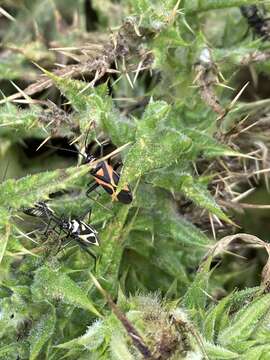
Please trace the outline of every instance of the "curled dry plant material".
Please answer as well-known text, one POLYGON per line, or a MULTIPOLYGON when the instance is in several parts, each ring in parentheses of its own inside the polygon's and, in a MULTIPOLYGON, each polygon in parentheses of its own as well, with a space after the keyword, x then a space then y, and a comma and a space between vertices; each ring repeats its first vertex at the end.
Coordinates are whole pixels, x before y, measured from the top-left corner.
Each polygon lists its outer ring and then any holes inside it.
MULTIPOLYGON (((216 256, 221 255, 232 249, 234 243, 238 240, 240 240, 246 244, 252 247, 259 248, 263 248, 267 252, 268 258, 266 263, 262 271, 261 276, 261 284, 265 290, 265 291, 270 292, 270 244, 253 235, 248 234, 244 233, 238 233, 238 234, 227 236, 221 239, 214 245, 211 248, 206 255, 204 260, 207 261, 209 258, 214 259, 216 256)), ((204 262, 201 266, 203 267, 204 262)))

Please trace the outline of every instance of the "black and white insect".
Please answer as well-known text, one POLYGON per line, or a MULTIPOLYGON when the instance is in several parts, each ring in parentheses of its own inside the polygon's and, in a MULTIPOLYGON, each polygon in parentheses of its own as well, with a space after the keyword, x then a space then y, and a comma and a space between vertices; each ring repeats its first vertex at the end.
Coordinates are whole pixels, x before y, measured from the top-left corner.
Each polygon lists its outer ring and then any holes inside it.
POLYGON ((66 219, 62 217, 57 216, 53 210, 44 202, 38 202, 31 208, 23 208, 22 211, 26 214, 32 216, 38 217, 45 221, 47 225, 44 233, 45 237, 51 231, 57 234, 59 238, 63 233, 65 239, 70 239, 74 240, 90 255, 96 260, 96 256, 89 248, 89 246, 99 246, 98 232, 91 226, 82 221, 78 219, 66 219))
POLYGON ((60 219, 58 223, 59 228, 64 231, 65 231, 66 235, 67 238, 71 238, 77 241, 81 246, 86 247, 90 246, 91 245, 99 246, 98 234, 96 230, 91 226, 80 220, 76 219, 69 220, 61 219, 60 219))
POLYGON ((270 25, 269 18, 265 18, 263 14, 256 5, 244 5, 246 6, 241 6, 240 9, 242 14, 246 19, 251 29, 253 30, 254 34, 260 37, 264 40, 268 40, 270 37, 270 25))

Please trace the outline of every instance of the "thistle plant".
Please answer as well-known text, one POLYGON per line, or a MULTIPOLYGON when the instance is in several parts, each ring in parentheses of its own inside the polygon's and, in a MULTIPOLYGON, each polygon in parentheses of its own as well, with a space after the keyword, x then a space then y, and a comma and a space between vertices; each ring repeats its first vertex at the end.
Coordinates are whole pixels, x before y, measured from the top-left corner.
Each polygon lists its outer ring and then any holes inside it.
POLYGON ((269 247, 267 235, 261 238, 241 226, 246 210, 266 211, 270 206, 262 202, 249 203, 249 196, 259 187, 269 191, 269 98, 261 79, 268 79, 270 59, 267 14, 269 5, 247 0, 201 1, 154 0, 98 1, 43 0, 39 1, 3 1, 0 6, 0 89, 0 164, 2 177, 0 187, 0 359, 101 359, 133 360, 224 359, 267 360, 270 352, 269 337, 269 247), (79 219, 92 225, 99 232, 100 246, 93 249, 98 260, 96 264, 76 241, 64 242, 62 234, 49 227, 44 218, 26 216, 23 209, 32 207, 44 200, 60 219, 79 219), (86 193, 93 178, 91 171, 102 160, 121 175, 115 194, 109 195, 101 185, 87 197, 86 193), (133 200, 129 205, 116 201, 117 194, 128 186, 132 189, 133 200), (84 164, 80 154, 92 154, 96 161, 84 164), (254 21, 261 21, 262 37, 254 21), (258 19, 249 13, 255 7, 258 19))

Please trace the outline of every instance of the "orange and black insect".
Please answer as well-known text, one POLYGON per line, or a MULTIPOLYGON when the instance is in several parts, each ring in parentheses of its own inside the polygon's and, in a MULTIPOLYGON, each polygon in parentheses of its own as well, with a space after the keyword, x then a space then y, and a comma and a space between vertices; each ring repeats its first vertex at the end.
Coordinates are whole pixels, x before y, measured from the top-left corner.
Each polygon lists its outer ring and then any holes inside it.
MULTIPOLYGON (((87 196, 99 186, 102 186, 104 190, 112 196, 113 200, 117 200, 125 204, 129 204, 132 202, 133 198, 131 190, 128 185, 121 190, 118 194, 116 194, 118 185, 120 178, 119 174, 115 171, 111 165, 109 165, 107 161, 103 161, 98 162, 94 168, 89 172, 94 178, 94 184, 90 183, 87 185, 92 185, 88 189, 86 193, 87 196)), ((90 164, 98 160, 92 155, 85 155, 83 163, 85 164, 89 163, 90 164)))
MULTIPOLYGON (((92 175, 95 181, 88 184, 89 188, 87 190, 86 195, 90 198, 89 194, 93 191, 100 186, 111 196, 113 200, 117 200, 124 204, 130 204, 133 199, 132 192, 129 185, 125 186, 118 194, 117 192, 117 188, 120 178, 120 176, 108 162, 104 160, 98 162, 97 161, 98 159, 93 155, 86 152, 86 154, 76 151, 68 149, 58 148, 59 149, 74 153, 80 154, 83 158, 82 164, 90 164, 97 162, 97 164, 90 171, 91 177, 92 175)), ((101 158, 103 155, 103 145, 101 145, 101 158)), ((87 149, 87 135, 84 148, 87 149)), ((53 148, 53 146, 46 145, 53 148)))

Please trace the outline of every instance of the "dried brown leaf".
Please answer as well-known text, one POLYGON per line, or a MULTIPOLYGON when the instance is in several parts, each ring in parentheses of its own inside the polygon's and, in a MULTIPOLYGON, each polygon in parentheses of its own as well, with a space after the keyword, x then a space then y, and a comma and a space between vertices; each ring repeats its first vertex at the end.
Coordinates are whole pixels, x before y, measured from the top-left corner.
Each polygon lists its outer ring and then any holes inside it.
POLYGON ((256 247, 260 247, 265 249, 268 255, 267 261, 262 271, 261 278, 261 284, 268 292, 270 289, 270 244, 265 242, 259 238, 253 235, 244 233, 238 233, 238 234, 227 236, 219 240, 208 252, 204 259, 203 264, 210 257, 214 258, 218 255, 227 252, 230 246, 234 240, 241 240, 248 245, 252 245, 256 247))

